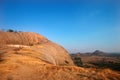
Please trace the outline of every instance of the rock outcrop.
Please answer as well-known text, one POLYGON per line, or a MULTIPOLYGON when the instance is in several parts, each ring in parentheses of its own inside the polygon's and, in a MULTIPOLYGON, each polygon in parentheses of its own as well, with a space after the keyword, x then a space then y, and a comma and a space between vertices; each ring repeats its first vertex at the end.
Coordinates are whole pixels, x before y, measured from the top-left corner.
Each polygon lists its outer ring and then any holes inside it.
POLYGON ((70 57, 68 53, 64 48, 40 35, 35 33, 27 32, 0 32, 0 80, 120 80, 120 76, 119 72, 116 72, 109 69, 105 69, 103 70, 101 69, 85 68, 74 66, 73 62, 70 57))
MULTIPOLYGON (((9 47, 9 49, 11 48, 15 48, 12 50, 13 49, 9 50, 14 52, 13 53, 7 55, 7 56, 10 55, 10 56, 17 52, 18 53, 23 55, 30 56, 34 58, 39 58, 37 59, 43 60, 49 63, 56 65, 74 65, 72 60, 71 59, 71 58, 68 53, 64 48, 57 44, 49 40, 41 35, 31 32, 5 32, 1 31, 0 34, 0 46, 9 47), (16 51, 15 50, 16 48, 16 51), (25 51, 26 50, 28 51, 25 51)), ((11 56, 10 58, 12 58, 11 56)))

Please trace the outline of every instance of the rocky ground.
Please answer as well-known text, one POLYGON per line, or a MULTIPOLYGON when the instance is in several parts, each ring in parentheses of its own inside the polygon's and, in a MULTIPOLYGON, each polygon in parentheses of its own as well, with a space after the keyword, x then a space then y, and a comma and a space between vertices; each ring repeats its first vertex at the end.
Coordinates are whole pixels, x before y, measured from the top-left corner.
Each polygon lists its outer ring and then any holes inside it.
POLYGON ((0 32, 0 80, 120 80, 120 72, 109 69, 105 69, 87 68, 79 67, 75 66, 70 56, 66 50, 62 47, 50 41, 44 37, 35 33, 21 32, 0 32))

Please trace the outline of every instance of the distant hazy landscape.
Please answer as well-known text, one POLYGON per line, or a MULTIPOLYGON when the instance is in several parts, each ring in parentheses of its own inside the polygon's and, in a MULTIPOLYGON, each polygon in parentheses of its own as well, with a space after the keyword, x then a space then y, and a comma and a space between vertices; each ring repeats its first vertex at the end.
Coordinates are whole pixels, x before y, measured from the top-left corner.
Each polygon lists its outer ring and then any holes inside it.
POLYGON ((75 64, 82 67, 95 68, 100 68, 104 69, 105 68, 109 68, 113 70, 120 71, 120 53, 107 53, 97 50, 95 52, 91 53, 72 53, 70 54, 75 64))

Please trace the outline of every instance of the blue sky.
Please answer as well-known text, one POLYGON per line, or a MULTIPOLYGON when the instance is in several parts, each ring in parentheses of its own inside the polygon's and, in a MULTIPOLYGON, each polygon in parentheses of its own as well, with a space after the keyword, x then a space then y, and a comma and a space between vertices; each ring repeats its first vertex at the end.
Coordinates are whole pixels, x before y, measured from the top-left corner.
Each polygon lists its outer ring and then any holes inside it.
POLYGON ((52 0, 47 0, 43 1, 39 0, 2 0, 0 4, 0 19, 1 17, 0 29, 12 29, 20 31, 35 32, 43 35, 49 39, 61 45, 71 52, 92 52, 97 49, 107 52, 120 52, 120 41, 119 43, 120 37, 119 38, 120 33, 120 29, 119 24, 120 18, 119 13, 120 8, 119 5, 120 1, 118 0, 56 0, 58 1, 52 0))

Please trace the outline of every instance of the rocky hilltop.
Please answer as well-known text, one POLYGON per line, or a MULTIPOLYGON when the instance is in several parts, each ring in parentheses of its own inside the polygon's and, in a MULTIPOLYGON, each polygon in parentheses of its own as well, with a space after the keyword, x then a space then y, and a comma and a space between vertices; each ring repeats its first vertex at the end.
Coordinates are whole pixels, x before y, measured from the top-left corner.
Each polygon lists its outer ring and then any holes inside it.
MULTIPOLYGON (((30 55, 40 58, 40 59, 56 65, 74 65, 68 53, 64 48, 57 44, 52 42, 46 38, 39 34, 31 32, 5 32, 1 31, 0 34, 0 45, 2 46, 16 49, 19 48, 16 52, 22 54, 32 56, 30 55), (32 54, 32 52, 36 53, 37 54, 32 54), (45 57, 41 57, 41 55, 43 56, 45 57), (26 51, 23 50, 25 49, 26 51)), ((11 55, 10 53, 9 55, 11 55)))
POLYGON ((43 44, 49 41, 49 40, 44 37, 41 35, 31 32, 6 32, 0 31, 0 45, 6 45, 4 44, 11 45, 9 44, 16 45, 26 45, 30 46, 38 44, 43 44))
POLYGON ((101 56, 107 55, 108 54, 99 50, 97 50, 93 52, 92 55, 96 55, 101 56))
POLYGON ((38 34, 31 32, 5 32, 1 31, 0 34, 0 80, 120 80, 120 76, 119 72, 116 72, 109 69, 105 69, 85 68, 75 66, 71 58, 68 53, 64 48, 57 44, 53 42, 38 34))

